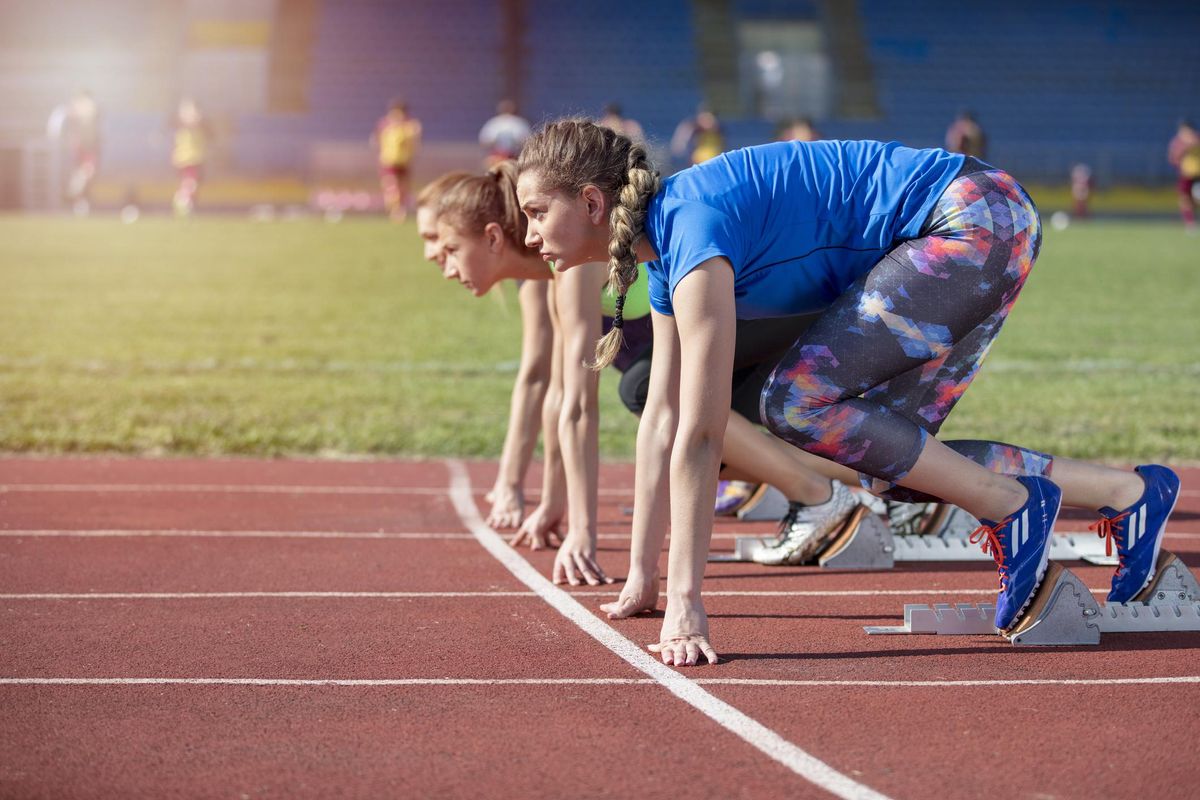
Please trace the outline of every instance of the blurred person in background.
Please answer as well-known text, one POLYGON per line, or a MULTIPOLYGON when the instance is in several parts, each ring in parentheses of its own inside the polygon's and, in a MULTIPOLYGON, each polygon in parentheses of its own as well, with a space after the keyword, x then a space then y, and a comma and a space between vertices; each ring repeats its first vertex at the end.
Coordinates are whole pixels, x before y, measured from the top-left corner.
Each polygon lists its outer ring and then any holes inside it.
POLYGON ((1196 201, 1195 192, 1200 179, 1200 135, 1192 123, 1186 119, 1180 121, 1175 136, 1171 139, 1168 149, 1168 160, 1178 173, 1178 187, 1180 212, 1186 229, 1191 233, 1196 232, 1196 201))
POLYGON ((497 114, 488 120, 480 131, 478 139, 485 152, 484 165, 489 169, 499 163, 517 157, 524 142, 531 134, 531 127, 528 121, 517 113, 516 102, 504 98, 497 104, 497 114))
POLYGON ((986 134, 970 110, 962 110, 948 128, 945 137, 946 150, 983 160, 986 158, 987 140, 986 134))
POLYGON ((701 106, 696 115, 680 122, 672 137, 670 149, 673 157, 677 159, 687 156, 689 166, 701 163, 717 156, 725 150, 725 140, 717 116, 705 106, 701 106))
POLYGON ((411 163, 420 145, 422 133, 421 123, 410 115, 407 104, 400 100, 393 100, 384 116, 380 118, 371 137, 371 142, 378 152, 379 174, 384 204, 391 220, 401 222, 407 219, 410 202, 411 163))
POLYGON ((820 140, 822 136, 808 116, 802 116, 785 124, 780 130, 776 137, 776 141, 793 141, 810 142, 820 140))
POLYGON ((622 113, 622 107, 617 103, 613 102, 606 105, 599 123, 629 138, 636 143, 641 144, 645 142, 645 137, 643 128, 636 120, 624 117, 622 113))
POLYGON ((90 191, 97 172, 100 146, 100 124, 101 118, 99 106, 89 91, 81 89, 67 102, 55 108, 48 123, 48 133, 50 137, 64 142, 70 158, 66 195, 76 216, 86 216, 90 211, 90 191))
POLYGON ((1090 215, 1090 198, 1094 185, 1094 181, 1091 168, 1087 164, 1077 163, 1072 168, 1070 174, 1070 182, 1074 216, 1079 219, 1087 219, 1090 215))
POLYGON ((171 122, 173 138, 171 161, 179 176, 179 185, 173 197, 173 210, 177 216, 188 216, 194 211, 198 192, 204 176, 204 167, 207 160, 213 136, 211 127, 195 101, 187 96, 180 100, 171 122))

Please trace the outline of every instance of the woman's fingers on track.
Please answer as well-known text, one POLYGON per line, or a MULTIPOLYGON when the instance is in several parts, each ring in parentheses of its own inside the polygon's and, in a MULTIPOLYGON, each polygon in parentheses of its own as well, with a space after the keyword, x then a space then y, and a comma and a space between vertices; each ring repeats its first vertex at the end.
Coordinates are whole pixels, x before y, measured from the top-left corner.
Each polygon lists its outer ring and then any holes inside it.
POLYGON ((588 584, 594 586, 604 584, 609 584, 614 581, 607 576, 594 558, 586 553, 576 552, 572 554, 574 562, 580 573, 586 580, 588 584))
POLYGON ((718 655, 705 638, 700 636, 687 636, 649 644, 648 649, 653 652, 659 653, 665 665, 690 666, 699 664, 701 653, 710 664, 716 664, 719 660, 718 655))
POLYGON ((639 614, 653 612, 653 608, 640 605, 637 599, 632 597, 619 597, 616 601, 599 605, 600 609, 606 613, 610 619, 621 619, 631 617, 639 614))
POLYGON ((568 583, 573 586, 581 585, 583 581, 577 572, 571 553, 561 547, 556 556, 553 571, 553 582, 557 584, 568 583))

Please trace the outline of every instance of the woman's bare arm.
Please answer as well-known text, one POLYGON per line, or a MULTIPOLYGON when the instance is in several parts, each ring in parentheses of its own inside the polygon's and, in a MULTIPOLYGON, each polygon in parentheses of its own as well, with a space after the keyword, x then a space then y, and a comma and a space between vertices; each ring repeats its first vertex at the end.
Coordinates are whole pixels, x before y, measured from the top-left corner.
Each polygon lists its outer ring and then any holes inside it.
POLYGON ((530 280, 523 283, 518 292, 522 318, 522 343, 520 363, 511 396, 509 422, 496 481, 490 494, 492 507, 486 523, 495 528, 511 528, 519 525, 524 515, 524 479, 529 466, 541 426, 542 409, 550 382, 554 335, 548 302, 552 282, 530 280))

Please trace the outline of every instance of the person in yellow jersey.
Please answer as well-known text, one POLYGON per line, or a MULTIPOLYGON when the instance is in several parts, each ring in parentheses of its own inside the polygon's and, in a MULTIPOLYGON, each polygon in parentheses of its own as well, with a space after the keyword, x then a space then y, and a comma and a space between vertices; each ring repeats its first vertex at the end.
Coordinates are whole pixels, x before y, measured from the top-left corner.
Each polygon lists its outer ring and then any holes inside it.
POLYGON ((372 144, 377 148, 381 187, 385 206, 391 218, 396 221, 406 221, 409 212, 410 198, 410 166, 421 142, 422 130, 421 122, 410 115, 407 103, 393 99, 387 112, 378 122, 371 138, 372 144))
POLYGON ((212 138, 211 128, 198 106, 193 99, 185 97, 180 100, 172 122, 173 138, 171 161, 179 176, 179 186, 173 197, 173 208, 177 216, 188 216, 194 211, 199 188, 203 179, 205 165, 212 138))
POLYGON ((680 122, 673 134, 670 147, 672 155, 677 158, 687 155, 689 166, 705 162, 721 154, 726 148, 725 139, 717 116, 705 106, 701 106, 696 115, 680 122))
POLYGON ((1196 188, 1200 183, 1200 135, 1189 120, 1181 120, 1168 149, 1168 160, 1178 171, 1178 190, 1181 215, 1188 233, 1196 232, 1196 188))

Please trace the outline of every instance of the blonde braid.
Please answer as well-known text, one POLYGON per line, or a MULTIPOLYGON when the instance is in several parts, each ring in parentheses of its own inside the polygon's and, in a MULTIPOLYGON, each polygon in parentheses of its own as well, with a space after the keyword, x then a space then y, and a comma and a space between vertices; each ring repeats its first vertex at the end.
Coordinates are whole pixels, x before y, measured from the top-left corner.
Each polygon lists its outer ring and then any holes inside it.
MULTIPOLYGON (((623 343, 623 308, 628 290, 637 281, 638 271, 635 245, 644 235, 644 224, 648 206, 660 185, 658 173, 650 168, 645 148, 630 143, 627 157, 625 182, 610 213, 609 274, 607 289, 615 294, 615 311, 612 329, 597 342, 593 363, 587 365, 596 371, 613 362, 623 343)), ((630 141, 620 135, 617 140, 630 141)))

